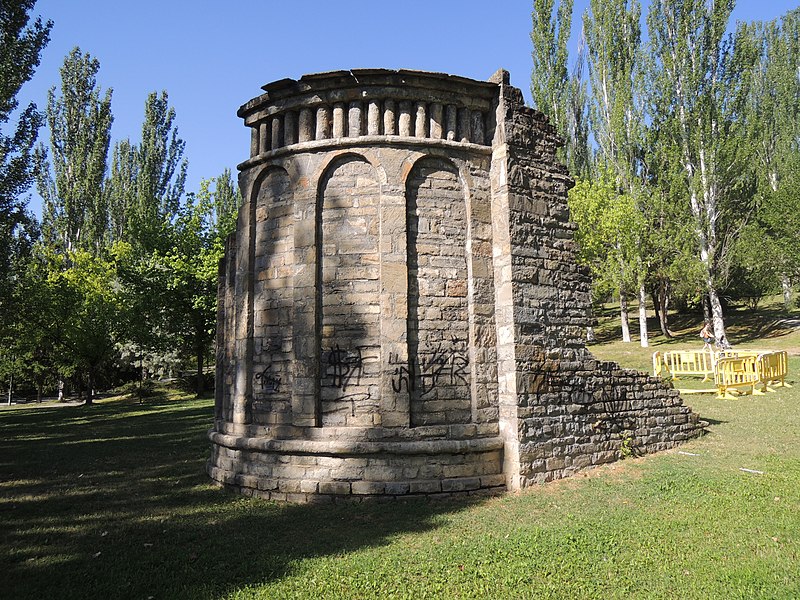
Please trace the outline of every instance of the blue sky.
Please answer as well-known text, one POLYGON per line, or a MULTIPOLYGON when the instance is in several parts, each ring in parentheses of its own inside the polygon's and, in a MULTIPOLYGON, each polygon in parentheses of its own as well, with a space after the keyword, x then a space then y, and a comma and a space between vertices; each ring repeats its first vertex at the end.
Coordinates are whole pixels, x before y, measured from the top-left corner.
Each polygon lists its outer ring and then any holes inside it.
MULTIPOLYGON (((21 104, 33 101, 44 108, 49 87, 60 85, 59 70, 65 55, 76 45, 102 63, 98 80, 103 89, 113 87, 114 139, 139 137, 146 94, 166 89, 177 112, 177 123, 189 161, 188 191, 196 190, 201 179, 214 177, 249 157, 249 134, 235 113, 240 105, 260 93, 262 84, 287 77, 297 78, 306 73, 353 68, 406 68, 450 73, 483 80, 502 67, 511 72, 511 83, 522 89, 529 102, 531 1, 406 0, 402 2, 310 1, 215 2, 200 0, 138 0, 118 3, 107 0, 38 0, 33 13, 54 21, 51 39, 35 77, 22 88, 21 104)), ((733 20, 772 19, 799 5, 789 0, 738 0, 733 20)), ((589 0, 575 0, 574 30, 589 0)), ((35 193, 29 206, 39 215, 41 203, 35 193)), ((43 128, 39 139, 48 141, 50 133, 43 128)), ((577 51, 576 35, 570 52, 577 51)))

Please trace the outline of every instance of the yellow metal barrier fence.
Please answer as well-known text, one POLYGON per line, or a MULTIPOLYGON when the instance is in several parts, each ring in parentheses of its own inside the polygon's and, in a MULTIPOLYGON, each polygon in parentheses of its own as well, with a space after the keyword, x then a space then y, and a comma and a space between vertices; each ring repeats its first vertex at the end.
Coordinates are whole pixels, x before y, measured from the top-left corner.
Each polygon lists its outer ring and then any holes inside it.
MULTIPOLYGON (((718 392, 718 398, 733 398, 732 391, 759 395, 772 390, 769 386, 792 387, 785 381, 788 371, 788 356, 786 351, 741 350, 728 350, 715 353, 704 350, 656 352, 653 355, 653 371, 655 376, 660 376, 664 373, 669 374, 673 380, 685 375, 702 376, 704 381, 708 381, 713 376, 718 392)), ((684 393, 700 393, 706 390, 683 390, 684 393)))
POLYGON ((720 358, 716 364, 716 369, 714 377, 718 392, 717 398, 732 398, 731 389, 741 390, 741 393, 763 394, 763 391, 756 389, 756 384, 760 383, 760 378, 758 366, 758 356, 751 356, 728 357, 720 358))
POLYGON ((758 356, 758 367, 760 380, 764 391, 774 391, 769 388, 770 384, 783 387, 792 387, 784 381, 788 372, 788 355, 786 351, 765 352, 758 356))
POLYGON ((657 352, 653 355, 654 376, 659 376, 665 371, 670 374, 673 380, 685 375, 702 376, 704 381, 709 381, 714 374, 714 365, 716 361, 715 353, 704 350, 693 350, 687 351, 677 350, 663 353, 657 352))

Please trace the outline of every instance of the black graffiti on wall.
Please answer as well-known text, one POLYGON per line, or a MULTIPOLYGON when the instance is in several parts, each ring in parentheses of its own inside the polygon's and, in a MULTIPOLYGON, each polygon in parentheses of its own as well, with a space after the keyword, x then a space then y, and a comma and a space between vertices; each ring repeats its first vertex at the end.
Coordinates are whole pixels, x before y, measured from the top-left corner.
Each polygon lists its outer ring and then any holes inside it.
POLYGON ((325 361, 325 377, 331 377, 331 386, 346 391, 349 385, 359 385, 363 372, 363 364, 362 347, 357 347, 353 350, 342 349, 337 343, 327 353, 327 358, 325 361))
MULTIPOLYGON (((269 362, 262 370, 256 373, 254 377, 256 384, 260 386, 263 393, 268 394, 276 394, 280 392, 281 381, 281 377, 273 371, 273 363, 269 362)), ((256 355, 260 356, 267 355, 270 360, 273 350, 280 349, 280 342, 276 342, 268 339, 261 339, 256 350, 256 355)))
POLYGON ((351 416, 356 417, 356 407, 362 405, 371 399, 371 393, 367 392, 365 393, 356 393, 348 394, 338 397, 329 403, 333 404, 343 402, 349 403, 350 407, 351 416))
POLYGON ((282 378, 271 372, 273 364, 268 364, 262 371, 255 374, 255 381, 260 384, 263 392, 267 394, 275 394, 280 392, 281 379, 282 378))
POLYGON ((412 392, 419 391, 419 396, 424 396, 441 385, 468 385, 469 369, 469 359, 467 353, 462 344, 455 342, 449 347, 440 342, 428 351, 420 353, 418 363, 402 361, 396 353, 391 353, 389 357, 389 363, 393 368, 392 387, 396 393, 401 391, 404 386, 407 391, 412 392))

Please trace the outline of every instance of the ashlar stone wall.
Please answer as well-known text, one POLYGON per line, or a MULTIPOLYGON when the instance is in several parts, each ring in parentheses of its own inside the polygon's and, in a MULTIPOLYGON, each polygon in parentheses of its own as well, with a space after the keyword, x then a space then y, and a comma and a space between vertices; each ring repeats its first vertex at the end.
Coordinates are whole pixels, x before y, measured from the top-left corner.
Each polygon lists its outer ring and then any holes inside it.
POLYGON ((306 76, 265 85, 266 93, 245 104, 239 112, 252 132, 251 158, 240 165, 240 186, 245 200, 220 268, 216 407, 208 472, 214 479, 247 494, 296 502, 514 490, 618 458, 623 444, 643 453, 662 450, 701 433, 697 418, 673 390, 653 378, 593 359, 582 343, 589 305, 589 276, 575 261, 574 226, 569 221, 565 195, 572 181, 554 158, 559 138, 541 114, 526 107, 502 70, 488 82, 414 71, 360 70, 306 76))

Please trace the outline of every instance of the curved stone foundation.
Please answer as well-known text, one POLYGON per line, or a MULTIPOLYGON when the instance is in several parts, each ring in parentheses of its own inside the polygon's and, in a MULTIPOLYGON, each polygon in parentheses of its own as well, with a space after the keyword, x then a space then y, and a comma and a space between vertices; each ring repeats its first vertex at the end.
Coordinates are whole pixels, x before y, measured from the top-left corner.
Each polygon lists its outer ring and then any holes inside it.
POLYGON ((502 70, 488 82, 414 71, 358 70, 319 74, 273 83, 238 111, 251 131, 251 157, 239 166, 243 204, 220 266, 215 419, 208 472, 215 480, 249 494, 287 501, 484 492, 524 487, 614 459, 624 445, 642 453, 664 449, 700 433, 697 418, 668 387, 657 380, 597 361, 584 349, 582 333, 588 323, 589 287, 587 272, 575 264, 574 225, 569 222, 565 194, 572 182, 554 158, 559 139, 541 114, 526 107, 502 70))
POLYGON ((383 496, 443 495, 457 493, 488 493, 505 490, 505 479, 502 473, 502 439, 494 438, 461 441, 457 440, 382 442, 340 442, 325 440, 279 440, 211 433, 214 446, 209 472, 214 479, 248 494, 270 499, 299 502, 323 501, 349 497, 355 499, 383 496))

